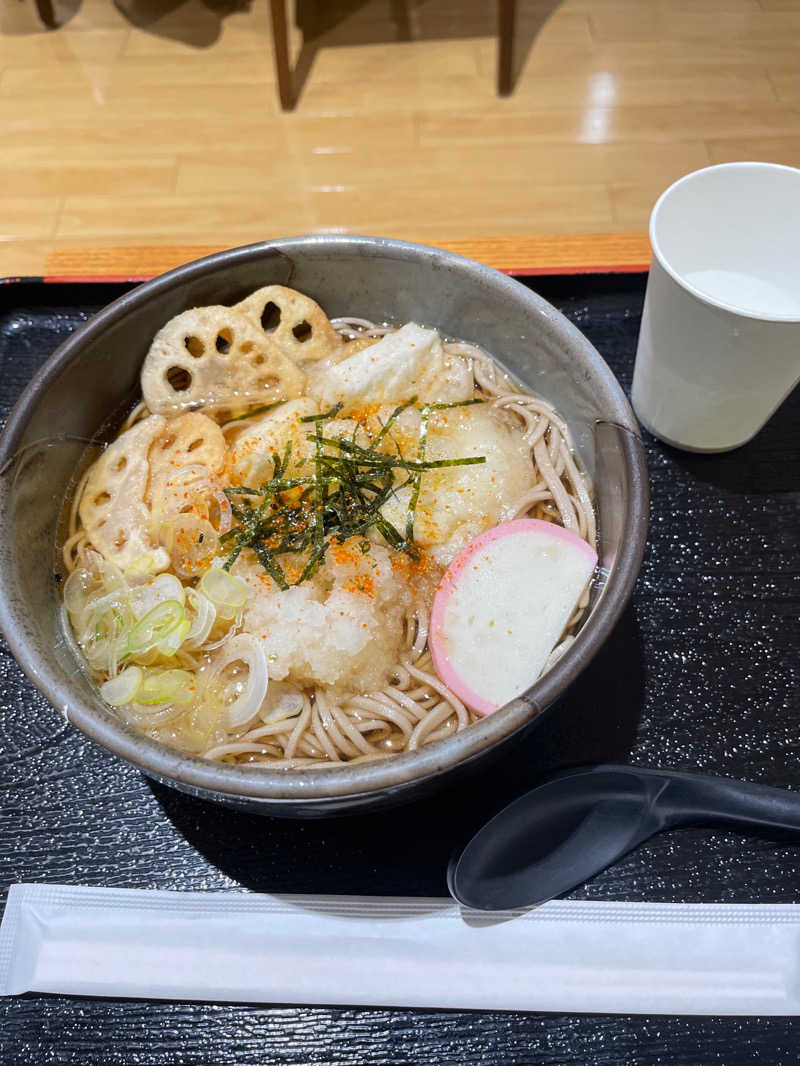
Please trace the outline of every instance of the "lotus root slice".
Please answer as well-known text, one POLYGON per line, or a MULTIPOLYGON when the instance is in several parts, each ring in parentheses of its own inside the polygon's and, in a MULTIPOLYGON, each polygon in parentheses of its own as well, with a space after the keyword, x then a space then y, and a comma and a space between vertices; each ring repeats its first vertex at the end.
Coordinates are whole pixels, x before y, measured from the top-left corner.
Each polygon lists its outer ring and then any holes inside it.
POLYGON ((211 419, 199 412, 189 412, 168 421, 163 431, 154 442, 150 454, 151 475, 155 477, 167 468, 172 474, 182 466, 193 464, 205 465, 213 473, 220 473, 225 463, 227 446, 220 427, 211 419))
POLYGON ((106 559, 124 570, 146 558, 154 572, 168 567, 169 558, 166 552, 151 541, 149 533, 150 513, 146 500, 150 470, 147 456, 151 445, 164 431, 166 423, 162 416, 152 415, 121 434, 102 454, 91 468, 79 507, 80 517, 91 543, 106 559))
POLYGON ((327 358, 337 352, 343 344, 343 339, 336 331, 325 313, 313 299, 288 287, 274 285, 261 288, 236 305, 234 309, 246 315, 262 334, 277 344, 286 355, 297 361, 327 358))
POLYGON ((172 319, 158 332, 144 361, 141 377, 142 392, 148 408, 157 414, 171 414, 199 407, 217 408, 227 405, 265 403, 296 397, 303 389, 304 375, 263 332, 235 309, 222 306, 208 306, 187 311, 172 319))
POLYGON ((212 475, 220 473, 226 462, 227 447, 222 431, 214 421, 199 412, 190 412, 168 421, 162 433, 154 440, 149 453, 150 479, 149 499, 151 509, 161 497, 167 482, 183 468, 190 466, 201 466, 207 468, 212 475))

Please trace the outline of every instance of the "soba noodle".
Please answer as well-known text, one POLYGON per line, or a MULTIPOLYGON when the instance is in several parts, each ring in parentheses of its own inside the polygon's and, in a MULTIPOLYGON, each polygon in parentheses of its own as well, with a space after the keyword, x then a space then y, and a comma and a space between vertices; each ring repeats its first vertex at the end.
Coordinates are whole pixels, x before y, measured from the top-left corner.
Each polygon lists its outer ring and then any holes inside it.
MULTIPOLYGON (((341 686, 303 685, 297 695, 291 692, 292 714, 272 721, 256 715, 239 728, 213 729, 205 743, 187 744, 173 726, 185 712, 183 705, 133 703, 119 708, 120 714, 148 735, 210 759, 248 766, 292 769, 381 759, 402 751, 412 751, 452 735, 468 727, 477 718, 436 675, 428 647, 428 605, 417 603, 405 613, 403 648, 386 684, 373 691, 344 691, 341 686)), ((446 353, 468 361, 478 395, 521 436, 534 468, 533 483, 509 510, 509 518, 530 517, 563 525, 595 547, 596 527, 589 486, 577 465, 566 425, 548 402, 519 390, 485 351, 460 340, 443 344, 446 353)), ((90 538, 80 519, 80 507, 90 471, 86 471, 76 485, 68 508, 67 533, 61 548, 66 571, 92 567, 97 558, 90 538)), ((192 674, 207 668, 208 652, 242 630, 241 612, 216 642, 178 650, 173 661, 192 674)), ((334 318, 331 324, 345 340, 383 337, 394 330, 362 318, 334 318)), ((241 433, 258 422, 259 415, 246 412, 236 418, 218 417, 225 440, 241 439, 241 433)), ((545 670, 567 649, 588 603, 588 589, 573 613, 563 637, 550 657, 545 670)), ((120 433, 142 422, 150 413, 142 401, 129 413, 120 433)), ((96 668, 92 675, 98 683, 106 678, 96 668)))

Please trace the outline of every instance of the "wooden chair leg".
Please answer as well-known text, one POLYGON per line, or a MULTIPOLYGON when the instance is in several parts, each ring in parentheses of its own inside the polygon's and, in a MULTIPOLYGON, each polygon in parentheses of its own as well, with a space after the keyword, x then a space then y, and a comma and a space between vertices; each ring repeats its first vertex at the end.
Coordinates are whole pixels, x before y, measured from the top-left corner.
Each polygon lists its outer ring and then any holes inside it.
POLYGON ((498 93, 502 96, 509 96, 513 89, 513 48, 516 13, 516 0, 498 0, 498 19, 499 33, 498 56, 498 93))
POLYGON ((56 20, 51 0, 36 0, 36 5, 39 16, 44 25, 51 29, 57 28, 58 24, 56 20))
POLYGON ((294 101, 292 72, 289 63, 289 48, 286 6, 286 0, 270 0, 271 17, 274 47, 275 65, 280 103, 283 110, 292 110, 294 106, 294 101))

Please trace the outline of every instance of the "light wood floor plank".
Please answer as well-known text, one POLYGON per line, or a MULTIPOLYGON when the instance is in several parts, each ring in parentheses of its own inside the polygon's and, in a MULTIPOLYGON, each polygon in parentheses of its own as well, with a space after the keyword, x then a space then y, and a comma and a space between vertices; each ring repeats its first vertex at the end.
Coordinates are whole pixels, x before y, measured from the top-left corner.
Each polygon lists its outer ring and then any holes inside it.
POLYGON ((39 198, 35 197, 6 197, 0 193, 0 243, 22 239, 46 239, 54 236, 62 201, 56 197, 39 198))
POLYGON ((478 112, 460 113, 443 117, 434 113, 421 116, 420 137, 423 146, 441 143, 444 138, 453 143, 494 146, 511 143, 563 142, 606 143, 619 142, 652 143, 720 137, 794 135, 800 127, 800 109, 776 103, 761 104, 697 104, 692 107, 664 105, 618 108, 610 107, 559 109, 524 113, 490 114, 478 112))
POLYGON ((114 161, 109 165, 85 162, 77 165, 65 165, 63 159, 27 164, 13 164, 3 155, 0 159, 0 187, 5 195, 32 200, 38 197, 57 197, 82 194, 91 189, 104 198, 142 194, 171 193, 175 185, 177 166, 176 162, 155 160, 140 164, 130 160, 121 163, 114 161))
POLYGON ((739 160, 767 160, 789 166, 800 168, 800 130, 797 136, 777 137, 723 138, 707 140, 707 149, 712 163, 733 162, 739 160))
POLYGON ((292 18, 291 47, 306 69, 296 111, 283 114, 277 103, 266 0, 227 14, 207 0, 55 0, 57 13, 75 12, 60 30, 46 31, 37 18, 34 0, 8 0, 0 9, 0 238, 0 269, 9 270, 15 247, 25 268, 45 259, 47 246, 220 245, 277 235, 330 230, 358 230, 429 239, 494 240, 510 255, 515 240, 526 235, 645 230, 653 200, 682 174, 710 163, 757 157, 793 165, 800 163, 800 7, 796 0, 522 0, 516 38, 519 77, 511 98, 496 97, 496 0, 370 0, 317 4, 318 24, 305 44, 292 18))
POLYGON ((98 238, 114 233, 126 239, 140 238, 174 244, 177 239, 190 239, 198 242, 266 239, 270 236, 304 232, 311 228, 311 214, 297 193, 287 189, 278 194, 273 190, 267 195, 252 200, 228 193, 205 197, 153 196, 132 196, 123 198, 80 196, 66 197, 56 232, 58 238, 98 238))

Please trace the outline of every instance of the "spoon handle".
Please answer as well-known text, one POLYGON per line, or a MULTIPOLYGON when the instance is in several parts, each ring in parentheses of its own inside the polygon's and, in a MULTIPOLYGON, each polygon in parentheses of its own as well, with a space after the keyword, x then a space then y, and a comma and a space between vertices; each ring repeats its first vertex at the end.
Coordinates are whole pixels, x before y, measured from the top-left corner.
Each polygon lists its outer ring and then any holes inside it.
POLYGON ((792 792, 783 789, 721 777, 680 772, 665 771, 664 776, 669 778, 669 784, 659 795, 659 806, 669 821, 681 822, 694 821, 724 821, 734 824, 800 832, 800 793, 792 792))

